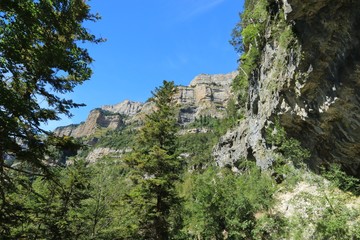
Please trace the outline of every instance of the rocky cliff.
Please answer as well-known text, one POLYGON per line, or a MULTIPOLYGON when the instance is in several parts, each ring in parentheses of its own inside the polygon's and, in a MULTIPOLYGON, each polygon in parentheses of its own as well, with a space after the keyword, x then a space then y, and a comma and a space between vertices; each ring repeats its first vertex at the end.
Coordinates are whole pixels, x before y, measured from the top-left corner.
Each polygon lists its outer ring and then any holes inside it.
POLYGON ((360 44, 360 16, 358 12, 360 8, 360 2, 348 0, 333 1, 329 0, 313 1, 287 0, 282 1, 268 0, 268 15, 259 64, 249 77, 249 87, 248 106, 245 120, 235 129, 229 132, 223 137, 214 151, 214 155, 219 165, 232 165, 243 158, 254 158, 261 167, 266 168, 271 165, 274 160, 274 154, 273 147, 266 140, 266 128, 278 119, 287 132, 289 137, 293 137, 299 140, 303 146, 311 151, 311 157, 308 164, 314 169, 329 163, 341 163, 344 169, 349 173, 360 176, 360 44))
POLYGON ((143 105, 142 103, 126 100, 116 105, 106 105, 101 107, 102 110, 108 111, 112 113, 118 113, 127 116, 133 116, 139 113, 142 109, 143 105))
POLYGON ((108 112, 102 109, 93 109, 90 113, 86 121, 77 125, 72 125, 61 127, 56 128, 54 132, 57 136, 62 136, 83 137, 91 135, 95 133, 97 129, 101 128, 105 128, 113 130, 118 128, 124 124, 124 118, 121 114, 117 114, 113 112, 108 112))
MULTIPOLYGON (((231 84, 237 73, 233 72, 226 74, 217 74, 213 75, 205 74, 201 74, 195 77, 191 82, 189 86, 179 86, 174 101, 179 106, 179 113, 178 118, 179 124, 185 125, 190 123, 200 116, 209 116, 221 118, 225 115, 225 109, 228 101, 231 96, 231 84)), ((142 103, 126 100, 118 104, 102 106, 102 107, 91 111, 86 121, 78 125, 73 125, 62 127, 55 129, 55 134, 62 136, 83 137, 92 135, 99 129, 108 129, 113 130, 118 128, 125 124, 141 121, 145 115, 152 111, 154 106, 152 102, 142 103)))
POLYGON ((231 95, 231 86, 232 80, 237 76, 236 71, 228 74, 218 74, 214 75, 202 74, 195 77, 187 87, 182 86, 178 87, 178 92, 175 97, 177 102, 180 106, 179 123, 186 124, 194 121, 194 119, 204 115, 221 118, 224 116, 227 102, 231 95))

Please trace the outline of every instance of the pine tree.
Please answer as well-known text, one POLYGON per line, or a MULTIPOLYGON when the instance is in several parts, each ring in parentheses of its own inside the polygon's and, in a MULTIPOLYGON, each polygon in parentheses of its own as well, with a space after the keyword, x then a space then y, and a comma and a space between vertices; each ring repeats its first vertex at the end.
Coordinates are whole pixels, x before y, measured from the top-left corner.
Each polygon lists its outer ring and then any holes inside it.
POLYGON ((179 180, 182 170, 182 161, 176 153, 176 141, 177 123, 173 98, 176 88, 173 82, 164 81, 162 87, 156 89, 151 100, 155 102, 155 110, 152 114, 148 115, 144 126, 139 132, 136 146, 131 154, 125 160, 132 170, 130 174, 133 183, 133 187, 131 191, 128 195, 128 201, 139 220, 138 225, 137 237, 143 239, 170 239, 170 235, 174 224, 170 219, 171 211, 180 204, 180 200, 175 190, 175 183, 179 180))
POLYGON ((23 172, 33 175, 49 175, 49 169, 44 162, 44 156, 49 155, 49 146, 58 145, 63 142, 46 131, 41 127, 50 120, 59 120, 61 115, 71 116, 70 109, 84 105, 75 103, 69 99, 64 99, 62 94, 72 92, 74 87, 89 79, 92 73, 90 66, 92 59, 86 49, 77 44, 81 42, 89 42, 96 43, 101 42, 82 25, 84 21, 96 21, 99 17, 90 13, 90 8, 86 1, 80 0, 53 0, 49 1, 27 0, 0 0, 0 7, 0 235, 5 239, 18 220, 17 212, 22 207, 15 205, 11 195, 20 189, 14 178, 14 172, 23 172), (9 158, 16 162, 17 167, 13 167, 9 158))
POLYGON ((30 235, 35 239, 54 239, 58 240, 67 239, 88 239, 89 228, 87 227, 88 217, 85 202, 91 198, 91 187, 90 180, 92 176, 91 168, 87 167, 87 163, 81 159, 77 159, 73 164, 63 168, 57 168, 56 174, 58 175, 59 182, 51 181, 38 177, 33 184, 33 195, 31 200, 25 205, 31 214, 29 216, 29 222, 25 225, 29 229, 23 232, 22 236, 31 239, 30 235))

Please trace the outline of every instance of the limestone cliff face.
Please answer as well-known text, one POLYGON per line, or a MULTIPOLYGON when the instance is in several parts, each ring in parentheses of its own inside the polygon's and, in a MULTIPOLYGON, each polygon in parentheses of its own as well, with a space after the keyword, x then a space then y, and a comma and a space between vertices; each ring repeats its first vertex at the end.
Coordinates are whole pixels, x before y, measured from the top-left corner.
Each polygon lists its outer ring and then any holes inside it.
POLYGON ((74 136, 75 132, 77 128, 80 124, 72 124, 70 125, 58 127, 54 130, 54 134, 58 136, 74 136))
POLYGON ((202 115, 206 115, 214 117, 222 118, 225 113, 224 109, 225 109, 227 102, 231 95, 231 83, 236 76, 236 72, 225 74, 218 74, 214 75, 202 74, 197 76, 193 79, 188 87, 180 86, 177 95, 175 96, 175 100, 180 106, 179 123, 186 124, 191 122, 202 115))
POLYGON ((77 125, 72 125, 63 127, 59 127, 55 129, 54 133, 59 136, 70 136, 78 138, 87 136, 91 135, 95 133, 97 129, 101 128, 105 128, 113 130, 118 128, 124 123, 122 115, 116 114, 110 114, 101 109, 93 109, 90 113, 86 121, 77 125))
MULTIPOLYGON (((178 119, 180 124, 189 124, 201 115, 206 115, 220 118, 224 116, 227 102, 231 95, 231 85, 232 81, 236 76, 236 72, 225 74, 218 74, 214 75, 202 74, 195 77, 187 87, 183 86, 178 87, 178 91, 175 97, 174 102, 180 107, 178 119)), ((104 128, 112 130, 116 129, 124 124, 129 124, 135 122, 140 122, 144 119, 145 115, 151 113, 154 109, 154 105, 152 102, 142 103, 126 100, 118 104, 102 106, 101 108, 91 111, 86 121, 78 125, 72 125, 55 129, 55 134, 62 136, 84 137, 89 136, 95 133, 97 129, 104 128)))
POLYGON ((282 1, 271 1, 284 11, 287 24, 286 28, 292 29, 295 38, 284 45, 275 35, 276 22, 269 21, 264 39, 265 43, 263 48, 258 74, 250 77, 249 100, 246 119, 234 130, 226 134, 221 140, 214 152, 215 157, 219 165, 233 164, 243 157, 255 158, 258 165, 266 168, 273 162, 274 158, 273 152, 266 142, 265 137, 265 128, 278 118, 287 131, 288 135, 301 141, 302 145, 311 151, 312 155, 309 164, 315 169, 320 165, 335 162, 341 163, 348 172, 354 175, 360 176, 360 30, 360 1, 341 0, 337 1, 327 0, 313 1, 291 0, 282 1))
POLYGON ((101 109, 114 113, 117 113, 128 116, 133 116, 140 112, 142 109, 143 105, 142 103, 127 100, 115 105, 106 105, 101 107, 101 109))

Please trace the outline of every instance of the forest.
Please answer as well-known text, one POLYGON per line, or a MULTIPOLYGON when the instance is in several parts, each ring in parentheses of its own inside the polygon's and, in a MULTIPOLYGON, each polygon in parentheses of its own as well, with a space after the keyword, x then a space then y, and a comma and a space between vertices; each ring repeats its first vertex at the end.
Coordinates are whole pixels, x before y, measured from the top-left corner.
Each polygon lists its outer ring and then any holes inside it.
MULTIPOLYGON (((249 154, 221 167, 213 157, 214 148, 227 133, 248 120, 251 101, 251 84, 260 73, 267 29, 272 28, 272 37, 283 50, 298 44, 294 30, 288 26, 283 9, 274 8, 275 1, 259 0, 246 0, 239 22, 234 28, 230 42, 239 54, 238 74, 231 86, 234 94, 227 104, 225 117, 219 118, 208 115, 202 115, 186 126, 178 123, 179 107, 173 100, 179 88, 174 82, 164 80, 161 86, 155 88, 149 101, 154 104, 154 110, 138 122, 114 130, 98 129, 96 145, 89 144, 89 138, 75 138, 68 136, 59 136, 42 128, 44 122, 59 119, 61 115, 71 115, 71 109, 83 106, 70 99, 63 99, 58 94, 70 92, 90 78, 92 58, 80 42, 98 44, 105 40, 93 35, 83 26, 83 21, 99 21, 99 16, 91 13, 89 5, 83 0, 22 1, 2 0, 0 6, 0 239, 119 239, 198 239, 360 239, 360 180, 340 163, 325 164, 315 170, 311 168, 312 152, 282 122, 281 116, 275 116, 263 132, 266 146, 274 157, 270 167, 264 168, 257 164, 257 155, 249 154), (119 150, 131 148, 121 154, 105 156, 91 163, 85 158, 95 147, 106 147, 119 150), (48 105, 40 104, 39 99, 44 99, 48 105), (191 129, 207 129, 192 133, 191 129)), ((271 91, 275 92, 278 86, 269 85, 271 91)))

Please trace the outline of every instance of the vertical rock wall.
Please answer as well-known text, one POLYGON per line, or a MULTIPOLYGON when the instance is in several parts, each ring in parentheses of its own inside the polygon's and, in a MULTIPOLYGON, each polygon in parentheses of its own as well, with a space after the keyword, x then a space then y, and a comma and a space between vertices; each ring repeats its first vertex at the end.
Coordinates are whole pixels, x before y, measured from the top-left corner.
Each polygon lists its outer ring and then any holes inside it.
POLYGON ((285 14, 286 25, 281 25, 276 15, 269 19, 267 29, 264 38, 265 42, 258 71, 250 78, 249 101, 246 119, 234 130, 226 134, 214 150, 214 155, 219 166, 233 165, 240 160, 246 158, 255 159, 258 165, 264 168, 269 167, 274 160, 274 154, 270 146, 266 143, 265 132, 266 127, 278 118, 287 131, 289 136, 300 140, 303 146, 310 150, 312 155, 308 164, 315 169, 320 165, 336 162, 341 163, 348 172, 356 175, 360 175, 360 51, 360 17, 358 13, 360 9, 360 2, 348 0, 330 1, 332 0, 312 1, 288 0, 283 2, 275 1, 285 14), (284 34, 289 30, 293 33, 290 37, 284 34))

